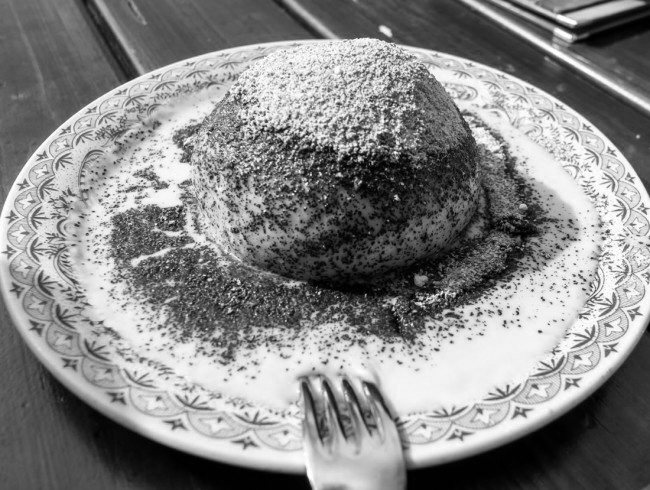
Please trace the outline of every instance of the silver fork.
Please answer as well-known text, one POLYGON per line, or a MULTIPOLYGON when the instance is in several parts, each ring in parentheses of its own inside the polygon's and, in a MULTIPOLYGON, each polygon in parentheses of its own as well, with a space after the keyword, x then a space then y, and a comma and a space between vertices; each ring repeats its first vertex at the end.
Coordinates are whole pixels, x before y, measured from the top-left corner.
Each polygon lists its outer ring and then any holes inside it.
POLYGON ((372 383, 362 382, 363 395, 359 396, 352 383, 345 377, 341 378, 342 399, 340 403, 330 380, 323 376, 314 376, 309 378, 302 378, 300 382, 304 413, 303 430, 303 439, 308 478, 314 490, 401 490, 406 488, 406 475, 404 459, 399 434, 377 387, 372 383))

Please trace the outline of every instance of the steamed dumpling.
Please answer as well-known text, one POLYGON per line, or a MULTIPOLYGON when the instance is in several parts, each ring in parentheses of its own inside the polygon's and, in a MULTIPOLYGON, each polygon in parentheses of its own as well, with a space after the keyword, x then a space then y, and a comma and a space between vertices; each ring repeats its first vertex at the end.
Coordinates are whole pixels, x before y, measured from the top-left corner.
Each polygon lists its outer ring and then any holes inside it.
POLYGON ((193 142, 193 183, 205 219, 208 236, 238 258, 255 266, 301 280, 359 282, 441 252, 455 239, 471 219, 478 200, 477 149, 472 134, 453 101, 423 63, 393 44, 369 39, 313 43, 270 54, 244 72, 204 122, 193 142))

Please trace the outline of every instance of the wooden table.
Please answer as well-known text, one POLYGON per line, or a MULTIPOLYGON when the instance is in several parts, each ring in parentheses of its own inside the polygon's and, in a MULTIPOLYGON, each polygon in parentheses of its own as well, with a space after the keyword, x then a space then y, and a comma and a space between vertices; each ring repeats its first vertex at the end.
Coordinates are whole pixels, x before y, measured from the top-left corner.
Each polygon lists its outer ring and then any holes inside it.
MULTIPOLYGON (((647 21, 576 46, 557 45, 542 32, 524 28, 505 19, 488 18, 453 0, 399 2, 395 0, 360 1, 268 0, 0 0, 0 167, 2 202, 26 159, 48 135, 77 110, 124 81, 152 69, 200 53, 257 42, 320 37, 377 37, 459 55, 494 67, 532 83, 570 105, 603 131, 629 160, 648 189, 650 179, 650 62, 647 55, 650 37, 647 21)), ((70 394, 36 360, 22 342, 3 305, 0 338, 0 489, 112 488, 309 488, 305 477, 259 472, 207 461, 161 446, 112 422, 70 394)), ((647 332, 625 364, 604 386, 582 404, 543 429, 506 446, 466 460, 409 473, 409 488, 493 488, 642 489, 650 483, 650 340, 647 332)))

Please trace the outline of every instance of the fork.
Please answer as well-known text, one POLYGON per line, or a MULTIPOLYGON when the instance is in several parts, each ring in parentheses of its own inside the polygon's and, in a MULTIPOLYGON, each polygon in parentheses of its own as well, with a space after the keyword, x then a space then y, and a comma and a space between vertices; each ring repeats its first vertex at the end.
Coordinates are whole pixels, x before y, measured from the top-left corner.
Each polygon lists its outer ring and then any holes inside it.
POLYGON ((303 440, 306 459, 307 475, 314 490, 401 490, 406 488, 406 471, 400 438, 395 424, 377 387, 373 383, 362 381, 363 396, 359 396, 350 380, 345 377, 341 378, 342 401, 338 401, 332 382, 322 375, 301 378, 300 382, 304 413, 303 426, 303 440), (316 385, 317 389, 313 390, 311 385, 316 385))

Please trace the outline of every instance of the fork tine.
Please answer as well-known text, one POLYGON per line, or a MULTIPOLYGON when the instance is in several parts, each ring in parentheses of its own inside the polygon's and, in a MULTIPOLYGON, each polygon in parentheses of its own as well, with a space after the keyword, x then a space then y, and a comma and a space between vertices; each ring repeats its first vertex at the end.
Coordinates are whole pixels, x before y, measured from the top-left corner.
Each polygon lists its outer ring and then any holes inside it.
POLYGON ((365 407, 357 394, 357 391, 347 377, 342 377, 342 389, 348 406, 350 410, 350 414, 353 432, 353 436, 356 440, 358 445, 364 436, 370 435, 370 427, 368 427, 367 422, 364 415, 365 407))
POLYGON ((372 410, 373 416, 377 423, 382 439, 396 440, 400 440, 399 434, 393 419, 383 398, 380 391, 374 383, 363 381, 363 388, 368 399, 372 410))
POLYGON ((311 440, 313 444, 319 446, 322 444, 322 440, 318 425, 314 400, 308 379, 303 377, 300 382, 304 411, 304 428, 305 436, 311 440))
POLYGON ((345 439, 345 428, 341 412, 333 390, 327 377, 323 376, 319 376, 323 396, 325 403, 325 410, 326 422, 329 432, 329 436, 327 441, 328 445, 331 449, 336 450, 340 444, 342 438, 345 439))

